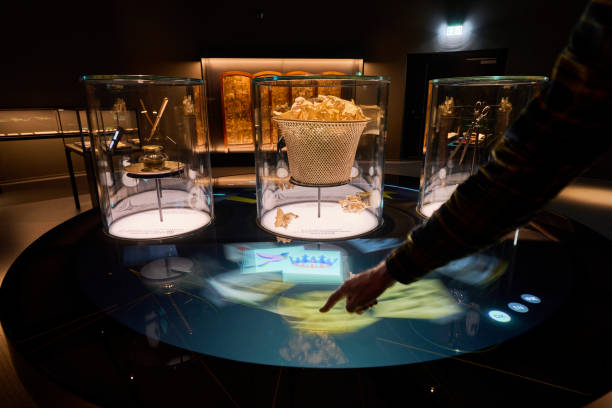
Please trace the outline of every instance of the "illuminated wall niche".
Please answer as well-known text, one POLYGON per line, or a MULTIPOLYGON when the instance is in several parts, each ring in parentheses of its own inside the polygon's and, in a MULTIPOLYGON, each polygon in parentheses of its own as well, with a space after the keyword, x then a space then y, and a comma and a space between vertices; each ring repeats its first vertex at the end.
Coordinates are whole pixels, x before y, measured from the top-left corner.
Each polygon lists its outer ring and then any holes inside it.
MULTIPOLYGON (((332 74, 363 74, 363 59, 283 58, 202 58, 203 73, 206 83, 209 123, 211 139, 211 149, 215 152, 248 152, 254 150, 254 145, 252 125, 253 121, 251 79, 262 76, 285 75, 332 74)), ((269 128, 262 131, 262 142, 271 149, 277 139, 277 129, 269 128)), ((288 105, 297 95, 290 95, 288 88, 284 94, 282 89, 278 89, 276 94, 266 96, 280 102, 285 101, 288 105)), ((318 90, 312 89, 312 95, 318 90)))

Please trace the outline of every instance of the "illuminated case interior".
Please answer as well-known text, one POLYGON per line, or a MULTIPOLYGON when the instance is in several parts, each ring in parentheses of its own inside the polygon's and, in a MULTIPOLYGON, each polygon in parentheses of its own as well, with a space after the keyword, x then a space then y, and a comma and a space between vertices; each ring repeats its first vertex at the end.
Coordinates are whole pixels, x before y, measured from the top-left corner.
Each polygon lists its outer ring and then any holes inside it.
POLYGON ((547 81, 547 77, 490 76, 476 77, 436 79, 429 81, 429 87, 424 140, 424 162, 421 179, 421 185, 417 210, 423 217, 428 218, 450 197, 459 184, 478 171, 479 166, 487 162, 494 145, 503 135, 508 127, 518 116, 527 103, 547 81))
POLYGON ((212 185, 203 83, 200 79, 138 76, 83 76, 88 99, 88 116, 102 217, 105 230, 109 235, 119 238, 144 240, 180 236, 207 226, 213 221, 212 185))
POLYGON ((257 221, 261 228, 277 236, 310 240, 337 240, 365 235, 378 228, 382 223, 384 165, 389 80, 382 77, 339 75, 296 76, 262 77, 254 79, 254 117, 256 145, 257 221), (333 121, 323 120, 279 120, 278 112, 289 108, 292 104, 275 105, 275 100, 269 97, 277 88, 296 98, 301 96, 339 94, 346 104, 352 101, 363 113, 364 120, 333 121), (275 132, 279 135, 271 146, 266 143, 275 132))

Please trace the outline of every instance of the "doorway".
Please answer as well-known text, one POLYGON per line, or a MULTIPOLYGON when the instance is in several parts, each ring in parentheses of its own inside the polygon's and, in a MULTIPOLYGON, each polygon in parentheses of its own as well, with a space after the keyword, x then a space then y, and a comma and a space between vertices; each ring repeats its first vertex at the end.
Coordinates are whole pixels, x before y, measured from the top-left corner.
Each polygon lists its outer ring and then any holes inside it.
POLYGON ((407 65, 403 124, 402 129, 401 160, 421 158, 422 154, 427 98, 428 81, 432 79, 455 77, 488 76, 503 75, 505 74, 508 49, 496 49, 494 50, 481 50, 437 53, 411 54, 407 55, 407 65))

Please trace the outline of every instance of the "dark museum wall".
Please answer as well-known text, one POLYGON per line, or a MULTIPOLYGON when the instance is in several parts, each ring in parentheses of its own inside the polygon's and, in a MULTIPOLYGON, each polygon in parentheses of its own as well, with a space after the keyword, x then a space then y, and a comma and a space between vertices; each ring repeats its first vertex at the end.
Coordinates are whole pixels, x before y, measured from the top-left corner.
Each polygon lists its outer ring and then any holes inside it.
POLYGON ((33 107, 81 107, 85 105, 78 77, 85 73, 135 73, 199 77, 199 58, 204 57, 361 57, 366 61, 365 73, 389 76, 392 81, 390 97, 388 159, 399 159, 401 140, 407 54, 484 49, 508 49, 506 75, 549 75, 555 57, 565 45, 572 27, 586 4, 586 0, 523 0, 505 1, 469 0, 381 2, 364 7, 348 6, 346 2, 327 2, 324 7, 276 2, 254 3, 241 0, 221 3, 178 1, 169 2, 112 0, 103 3, 81 2, 38 3, 30 1, 2 2, 0 12, 6 22, 0 26, 3 43, 0 82, 0 108, 33 107), (461 20, 472 25, 470 40, 454 49, 439 43, 437 35, 440 26, 450 20, 461 20))
POLYGON ((288 7, 286 3, 265 2, 257 9, 253 2, 237 1, 222 4, 180 1, 168 2, 147 1, 67 2, 40 3, 27 1, 1 3, 0 12, 5 18, 0 28, 3 40, 0 107, 82 105, 83 101, 77 77, 85 73, 193 74, 180 66, 179 61, 197 61, 204 56, 364 57, 367 62, 374 62, 376 73, 391 75, 395 93, 401 94, 406 53, 453 51, 437 43, 437 31, 440 25, 456 15, 473 24, 471 40, 460 49, 509 48, 508 74, 547 74, 557 54, 566 43, 570 30, 587 1, 519 0, 509 2, 478 0, 381 2, 375 6, 347 8, 344 2, 329 2, 324 7, 288 7))

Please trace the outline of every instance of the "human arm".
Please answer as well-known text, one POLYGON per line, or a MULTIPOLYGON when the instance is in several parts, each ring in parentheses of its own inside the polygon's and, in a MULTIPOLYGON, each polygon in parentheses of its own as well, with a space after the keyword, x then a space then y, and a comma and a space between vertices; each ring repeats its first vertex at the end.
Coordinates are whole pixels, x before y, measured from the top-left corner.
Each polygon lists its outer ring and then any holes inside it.
POLYGON ((351 309, 358 310, 376 300, 363 295, 369 293, 371 297, 378 291, 361 289, 364 285, 359 281, 370 282, 375 275, 386 281, 389 276, 402 283, 409 283, 419 279, 432 269, 491 245, 508 232, 526 222, 576 176, 586 169, 599 155, 610 148, 612 134, 603 124, 611 113, 612 71, 612 2, 608 0, 593 0, 588 6, 574 30, 569 44, 556 61, 550 83, 527 107, 494 148, 491 161, 479 169, 478 173, 459 186, 449 200, 423 225, 413 230, 408 236, 406 241, 385 260, 385 274, 355 276, 330 296, 330 300, 349 299, 361 299, 363 304, 351 305, 351 309))
POLYGON ((578 174, 583 171, 611 146, 611 131, 603 125, 611 111, 612 73, 612 3, 608 0, 597 0, 590 3, 573 31, 569 44, 557 59, 548 85, 525 109, 493 150, 491 161, 479 169, 478 173, 459 186, 449 200, 423 225, 412 231, 404 244, 393 252, 386 260, 388 272, 398 281, 408 283, 418 279, 431 270, 490 245, 511 230, 524 224, 578 174))
POLYGON ((355 276, 348 280, 330 296, 326 303, 319 311, 326 312, 334 306, 340 299, 346 298, 346 311, 360 313, 377 303, 377 299, 384 291, 395 283, 395 279, 388 273, 385 261, 355 276))

